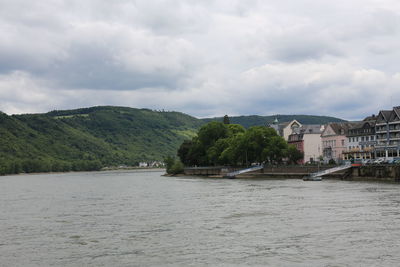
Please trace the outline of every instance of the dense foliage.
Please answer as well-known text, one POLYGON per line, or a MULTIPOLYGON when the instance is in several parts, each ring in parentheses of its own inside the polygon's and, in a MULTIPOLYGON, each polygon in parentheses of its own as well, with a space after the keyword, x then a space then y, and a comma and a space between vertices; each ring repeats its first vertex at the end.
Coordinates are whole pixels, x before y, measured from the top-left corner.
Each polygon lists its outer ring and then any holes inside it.
POLYGON ((174 157, 169 156, 164 159, 164 162, 166 166, 166 170, 167 174, 175 175, 178 174, 183 173, 184 169, 184 167, 183 163, 179 160, 172 158, 174 157))
POLYGON ((210 122, 200 128, 198 135, 190 140, 184 141, 178 150, 178 155, 182 162, 187 166, 231 165, 238 166, 247 166, 252 163, 262 163, 266 162, 273 163, 281 163, 283 159, 288 157, 296 163, 297 161, 295 157, 298 153, 297 149, 288 146, 286 141, 281 137, 277 135, 276 131, 271 128, 260 126, 253 126, 246 130, 243 126, 235 124, 226 124, 219 122, 210 122), (293 157, 291 153, 296 153, 293 157))
POLYGON ((0 112, 0 174, 59 171, 97 170, 104 166, 135 165, 142 161, 162 161, 165 156, 174 154, 182 141, 192 137, 202 122, 196 118, 177 112, 152 111, 147 109, 137 109, 118 107, 94 107, 92 108, 64 111, 55 111, 44 114, 14 115, 10 116, 0 112))

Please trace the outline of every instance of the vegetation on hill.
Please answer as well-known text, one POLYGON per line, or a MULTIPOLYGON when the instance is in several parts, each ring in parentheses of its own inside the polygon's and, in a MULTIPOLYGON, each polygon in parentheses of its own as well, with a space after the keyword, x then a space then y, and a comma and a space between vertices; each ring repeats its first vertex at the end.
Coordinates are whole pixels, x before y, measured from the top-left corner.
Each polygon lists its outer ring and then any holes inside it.
MULTIPOLYGON (((194 140, 198 129, 207 122, 179 112, 154 111, 147 109, 138 109, 123 107, 101 106, 71 110, 58 110, 42 114, 8 115, 0 111, 0 174, 61 171, 97 170, 103 167, 124 165, 133 166, 144 161, 162 161, 165 157, 176 155, 177 150, 184 140, 194 140)), ((265 125, 268 120, 261 116, 244 116, 240 117, 225 118, 225 123, 237 123, 238 119, 243 126, 248 127, 255 124, 257 119, 257 125, 265 125)), ((213 158, 205 159, 204 154, 194 155, 200 163, 217 163, 218 154, 222 148, 226 148, 227 142, 239 140, 237 139, 226 139, 217 142, 213 158)), ((242 131, 240 126, 228 125, 229 130, 226 134, 233 135, 232 131, 242 131)), ((290 117, 277 117, 282 122, 290 117)), ((243 163, 243 159, 235 156, 237 161, 243 163)), ((212 145, 206 144, 207 150, 212 145)))
MULTIPOLYGON (((287 122, 291 121, 295 119, 303 124, 324 124, 332 122, 344 122, 345 120, 333 117, 325 116, 301 115, 282 115, 264 116, 253 115, 249 116, 237 116, 229 117, 231 123, 235 124, 239 124, 247 128, 254 126, 264 126, 267 124, 272 124, 276 118, 280 123, 287 122)), ((221 122, 224 121, 224 117, 217 117, 215 118, 211 118, 201 119, 206 123, 213 121, 217 121, 221 122)))
POLYGON ((175 154, 177 149, 183 140, 190 139, 202 123, 197 119, 188 115, 177 112, 152 111, 147 109, 138 109, 118 107, 96 107, 84 109, 59 111, 54 111, 44 114, 12 115, 0 114, 0 174, 27 172, 97 170, 104 166, 135 165, 142 161, 162 161, 165 156, 175 154))

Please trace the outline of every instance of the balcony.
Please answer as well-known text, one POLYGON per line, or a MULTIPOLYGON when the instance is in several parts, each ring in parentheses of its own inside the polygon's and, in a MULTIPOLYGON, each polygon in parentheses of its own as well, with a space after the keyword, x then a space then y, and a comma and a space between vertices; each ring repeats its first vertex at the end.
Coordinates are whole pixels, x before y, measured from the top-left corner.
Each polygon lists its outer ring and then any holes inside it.
POLYGON ((373 147, 365 147, 364 149, 358 148, 347 149, 341 152, 345 154, 358 153, 373 152, 375 148, 373 147))
POLYGON ((381 147, 386 146, 386 142, 384 141, 378 141, 376 145, 374 146, 379 147, 381 147))

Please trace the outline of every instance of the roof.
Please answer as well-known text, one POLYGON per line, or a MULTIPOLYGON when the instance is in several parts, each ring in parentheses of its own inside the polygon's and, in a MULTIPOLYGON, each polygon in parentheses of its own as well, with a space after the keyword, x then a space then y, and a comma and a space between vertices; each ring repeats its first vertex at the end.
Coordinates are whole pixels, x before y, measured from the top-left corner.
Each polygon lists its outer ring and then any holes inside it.
POLYGON ((376 120, 371 120, 367 121, 363 120, 364 121, 356 122, 352 122, 352 124, 350 128, 348 130, 346 134, 346 136, 355 136, 370 135, 375 133, 375 126, 376 120), (367 130, 369 131, 364 131, 367 130))
POLYGON ((393 110, 398 116, 399 118, 400 116, 400 106, 397 106, 393 108, 393 110))
POLYGON ((276 130, 280 136, 283 136, 283 130, 292 123, 297 123, 295 124, 302 125, 296 120, 292 120, 292 121, 280 123, 278 124, 269 124, 268 127, 270 127, 276 130))
POLYGON ((330 123, 329 125, 335 133, 337 135, 347 135, 349 129, 352 128, 357 127, 361 127, 363 124, 363 122, 355 121, 357 122, 348 122, 334 123, 330 123))
POLYGON ((367 117, 362 120, 364 121, 376 121, 377 117, 377 116, 373 114, 373 115, 367 117))
POLYGON ((299 129, 299 133, 304 134, 321 134, 323 130, 323 125, 302 125, 299 129))
POLYGON ((384 120, 388 122, 390 119, 390 117, 393 111, 391 110, 381 110, 380 112, 383 116, 384 120))

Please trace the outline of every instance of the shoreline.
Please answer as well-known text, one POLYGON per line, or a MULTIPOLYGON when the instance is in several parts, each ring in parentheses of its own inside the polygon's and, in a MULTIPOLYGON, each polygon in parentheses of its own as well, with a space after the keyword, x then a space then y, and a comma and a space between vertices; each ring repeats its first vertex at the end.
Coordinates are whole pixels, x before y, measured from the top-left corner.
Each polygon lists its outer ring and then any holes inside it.
POLYGON ((140 167, 136 168, 132 167, 133 168, 119 168, 102 170, 88 171, 78 171, 58 172, 38 172, 24 173, 10 174, 0 175, 0 179, 1 177, 12 176, 33 175, 62 174, 82 173, 88 173, 101 172, 105 172, 132 171, 138 171, 151 172, 164 171, 165 173, 166 168, 148 168, 140 167))
MULTIPOLYGON (((302 180, 305 175, 282 175, 281 173, 277 174, 263 174, 253 175, 249 174, 245 175, 241 175, 233 178, 230 178, 219 175, 189 175, 185 174, 169 175, 167 174, 162 176, 169 177, 185 177, 206 179, 237 180, 302 180)), ((375 178, 377 177, 363 177, 343 178, 333 175, 331 176, 322 177, 322 181, 333 180, 337 181, 340 180, 344 182, 373 182, 388 183, 399 184, 399 181, 396 181, 389 177, 375 178)))

